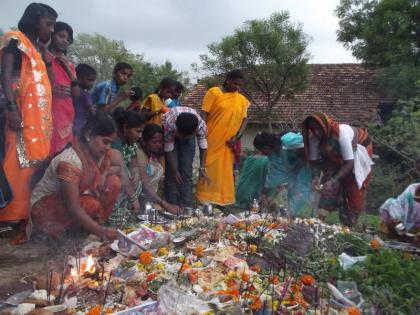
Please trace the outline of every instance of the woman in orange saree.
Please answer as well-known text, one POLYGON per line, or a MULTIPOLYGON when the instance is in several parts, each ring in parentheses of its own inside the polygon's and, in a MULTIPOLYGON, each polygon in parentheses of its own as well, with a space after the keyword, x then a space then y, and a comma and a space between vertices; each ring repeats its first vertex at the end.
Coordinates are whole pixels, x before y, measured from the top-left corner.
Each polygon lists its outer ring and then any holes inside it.
POLYGON ((19 31, 4 34, 1 60, 2 84, 7 103, 7 113, 5 155, 2 165, 13 194, 13 199, 0 212, 0 222, 10 223, 14 222, 25 221, 29 218, 29 203, 31 191, 29 183, 37 164, 41 162, 48 157, 52 127, 51 112, 51 89, 47 69, 51 64, 51 60, 47 50, 47 44, 53 31, 57 13, 49 6, 38 3, 32 3, 26 9, 18 25, 19 31))
POLYGON ((249 104, 248 99, 239 92, 240 88, 243 83, 243 76, 240 71, 235 70, 228 73, 227 77, 222 87, 214 87, 208 90, 204 98, 202 108, 202 115, 207 124, 208 130, 208 149, 206 167, 207 175, 210 179, 210 183, 200 182, 197 185, 197 198, 199 202, 215 204, 222 206, 235 203, 234 172, 233 174, 234 158, 234 154, 232 149, 240 138, 246 127, 247 121, 247 111, 249 104))
POLYGON ((91 118, 83 128, 80 137, 74 140, 71 147, 66 149, 52 160, 41 180, 36 185, 31 196, 31 218, 34 231, 59 239, 65 232, 78 226, 90 233, 95 234, 104 239, 115 239, 117 234, 115 229, 102 226, 109 217, 118 198, 121 188, 121 183, 118 175, 119 170, 113 170, 111 143, 116 139, 116 129, 115 124, 109 116, 100 114, 91 118))

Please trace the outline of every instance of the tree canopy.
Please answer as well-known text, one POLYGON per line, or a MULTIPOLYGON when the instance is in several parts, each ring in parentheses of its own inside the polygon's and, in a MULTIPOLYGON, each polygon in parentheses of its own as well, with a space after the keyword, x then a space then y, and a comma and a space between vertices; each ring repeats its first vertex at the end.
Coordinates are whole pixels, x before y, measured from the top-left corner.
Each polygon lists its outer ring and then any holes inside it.
POLYGON ((338 41, 342 42, 346 48, 350 49, 356 58, 370 64, 374 64, 384 67, 384 71, 380 74, 380 81, 390 92, 399 97, 409 98, 416 93, 415 82, 420 79, 420 70, 419 66, 420 58, 420 6, 418 0, 341 0, 335 12, 339 20, 338 41))
POLYGON ((134 68, 134 74, 129 83, 133 86, 139 86, 143 89, 145 93, 150 93, 156 88, 163 77, 167 76, 180 81, 186 85, 190 84, 187 74, 174 69, 170 61, 167 61, 163 64, 153 64, 144 60, 143 55, 132 53, 126 48, 123 41, 109 39, 102 35, 98 34, 88 34, 80 33, 76 38, 73 44, 71 45, 68 53, 71 60, 75 63, 86 63, 92 66, 97 70, 98 74, 97 82, 111 78, 112 73, 115 63, 123 61, 128 63, 134 68))
POLYGON ((271 128, 271 114, 274 106, 281 97, 291 97, 297 92, 303 90, 306 86, 309 69, 307 63, 310 57, 307 48, 309 38, 302 30, 301 25, 296 25, 290 21, 290 15, 286 12, 272 14, 268 19, 250 20, 244 23, 243 27, 236 29, 233 35, 225 37, 219 42, 208 44, 208 54, 199 56, 203 65, 197 69, 210 77, 220 76, 233 69, 243 70, 247 76, 246 90, 261 93, 266 101, 262 104, 251 98, 252 93, 247 93, 253 103, 262 110, 271 128))

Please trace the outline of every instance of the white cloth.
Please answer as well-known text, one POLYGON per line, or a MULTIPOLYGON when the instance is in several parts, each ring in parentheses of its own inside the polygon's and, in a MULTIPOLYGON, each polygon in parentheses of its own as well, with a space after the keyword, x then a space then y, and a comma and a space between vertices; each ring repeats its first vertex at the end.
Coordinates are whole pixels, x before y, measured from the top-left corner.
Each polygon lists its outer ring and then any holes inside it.
MULTIPOLYGON (((344 160, 354 160, 354 154, 353 150, 352 143, 354 137, 354 133, 353 129, 350 125, 344 124, 339 124, 339 137, 338 141, 339 141, 341 155, 344 160)), ((311 134, 309 140, 309 157, 311 161, 318 160, 319 156, 319 145, 320 141, 318 138, 311 134)))
POLYGON ((354 163, 353 172, 355 176, 357 184, 359 189, 361 189, 364 182, 371 171, 371 166, 375 164, 374 163, 370 157, 365 147, 359 144, 357 144, 357 146, 356 150, 354 154, 354 163))
POLYGON ((402 193, 396 198, 389 198, 380 208, 380 213, 383 218, 387 218, 386 214, 391 218, 395 220, 401 221, 408 230, 414 227, 418 224, 420 224, 420 203, 415 201, 414 197, 416 189, 420 186, 420 183, 415 183, 408 186, 403 193, 402 193))

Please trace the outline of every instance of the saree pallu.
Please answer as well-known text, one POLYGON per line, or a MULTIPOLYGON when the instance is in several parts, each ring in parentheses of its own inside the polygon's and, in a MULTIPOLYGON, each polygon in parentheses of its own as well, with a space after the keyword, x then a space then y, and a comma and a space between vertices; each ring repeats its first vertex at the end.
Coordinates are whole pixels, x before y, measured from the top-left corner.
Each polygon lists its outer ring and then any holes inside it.
MULTIPOLYGON (((121 183, 119 177, 115 175, 111 175, 106 178, 102 187, 98 186, 104 172, 108 170, 111 164, 111 151, 109 150, 99 165, 93 160, 85 147, 75 140, 72 147, 76 152, 82 164, 82 169, 78 169, 71 164, 66 162, 61 162, 58 164, 55 172, 57 179, 68 182, 78 183, 80 196, 79 199, 80 205, 93 220, 102 225, 110 216, 115 205, 121 190, 121 183)), ((58 238, 69 229, 78 225, 78 223, 69 211, 64 203, 63 198, 59 190, 47 195, 46 195, 34 203, 31 209, 31 216, 33 228, 35 232, 40 232, 54 238, 58 238)))
POLYGON ((51 88, 46 68, 41 55, 26 36, 20 32, 11 32, 4 35, 2 47, 6 47, 11 39, 16 39, 18 42, 17 46, 21 53, 22 63, 19 77, 15 78, 15 83, 12 87, 15 93, 15 100, 22 118, 22 128, 16 131, 6 127, 5 156, 3 162, 3 168, 13 194, 13 199, 0 213, 0 221, 28 220, 29 216, 29 202, 31 193, 30 180, 35 170, 35 166, 47 158, 49 153, 52 128, 51 109, 51 88))
POLYGON ((266 181, 265 182, 265 187, 275 189, 282 185, 287 185, 287 192, 289 208, 293 216, 308 216, 313 196, 311 171, 305 160, 303 153, 295 150, 283 150, 278 153, 274 153, 269 157, 269 161, 266 181))
POLYGON ((220 205, 226 205, 233 204, 235 200, 234 175, 233 171, 234 163, 234 154, 226 142, 236 135, 241 126, 243 121, 247 116, 247 109, 250 103, 244 96, 237 92, 233 93, 224 93, 220 88, 216 87, 210 89, 205 96, 203 102, 202 110, 208 113, 207 125, 208 129, 208 147, 206 164, 207 174, 211 181, 210 185, 197 183, 197 199, 203 203, 212 203, 220 205))
POLYGON ((268 157, 264 156, 248 156, 245 161, 241 170, 237 186, 235 195, 236 199, 236 204, 241 207, 248 209, 252 206, 253 199, 259 200, 262 190, 264 186, 267 174, 268 163, 269 163, 268 157))
MULTIPOLYGON (((127 191, 122 190, 114 206, 112 213, 107 222, 111 225, 115 227, 121 228, 125 228, 129 223, 132 223, 136 220, 131 210, 132 204, 130 200, 130 196, 125 192, 127 191)), ((133 173, 137 171, 132 172, 133 168, 132 162, 137 163, 136 158, 139 150, 137 143, 131 144, 124 144, 122 139, 118 138, 113 144, 115 149, 121 152, 124 162, 125 171, 127 175, 130 180, 136 175, 133 173)), ((134 193, 137 200, 142 190, 142 184, 140 180, 139 180, 134 190, 134 193)))
MULTIPOLYGON (((338 182, 331 186, 331 189, 326 189, 322 191, 320 198, 319 207, 328 211, 336 210, 340 203, 344 206, 339 208, 340 221, 347 226, 352 226, 357 223, 358 217, 365 207, 366 191, 371 179, 371 172, 364 181, 362 187, 359 189, 354 173, 352 171, 338 182)), ((325 175, 324 182, 331 178, 337 173, 341 166, 342 161, 339 149, 339 145, 331 145, 328 147, 332 148, 337 147, 337 149, 321 150, 324 160, 321 167, 325 175)), ((372 142, 366 129, 358 128, 358 140, 356 144, 364 145, 369 155, 372 158, 373 150, 372 142)))
MULTIPOLYGON (((58 95, 53 93, 52 98, 52 113, 53 129, 50 150, 50 156, 52 157, 58 152, 64 149, 73 139, 73 124, 75 113, 72 97, 68 95, 66 96, 58 95)), ((57 58, 53 57, 52 62, 52 70, 54 74, 54 81, 53 85, 61 85, 71 87, 71 80, 64 68, 58 61, 57 58)), ((73 64, 69 65, 74 73, 74 66, 73 64)))

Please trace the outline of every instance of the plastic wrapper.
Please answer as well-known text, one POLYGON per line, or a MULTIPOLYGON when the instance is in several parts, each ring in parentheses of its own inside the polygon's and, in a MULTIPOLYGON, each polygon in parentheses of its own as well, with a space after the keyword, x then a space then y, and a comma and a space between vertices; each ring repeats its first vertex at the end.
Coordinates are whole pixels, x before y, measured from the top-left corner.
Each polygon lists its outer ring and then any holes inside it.
POLYGON ((162 314, 178 315, 201 314, 207 311, 211 310, 207 303, 203 302, 193 295, 189 294, 184 291, 177 285, 175 281, 171 281, 161 287, 158 292, 159 300, 159 309, 162 314))
POLYGON ((341 267, 345 270, 349 269, 351 267, 356 263, 360 262, 364 262, 366 258, 366 256, 350 256, 345 253, 343 253, 338 256, 338 259, 341 267))
POLYGON ((170 238, 170 234, 165 232, 158 232, 151 229, 144 225, 141 225, 139 229, 130 233, 127 235, 122 232, 123 231, 118 231, 118 251, 123 255, 135 257, 142 251, 166 246, 169 242, 170 238))

